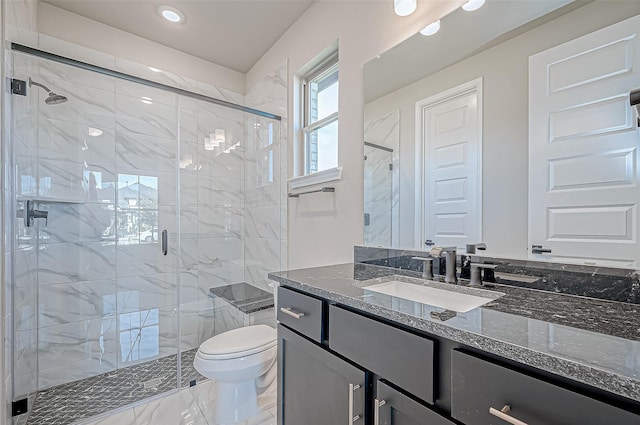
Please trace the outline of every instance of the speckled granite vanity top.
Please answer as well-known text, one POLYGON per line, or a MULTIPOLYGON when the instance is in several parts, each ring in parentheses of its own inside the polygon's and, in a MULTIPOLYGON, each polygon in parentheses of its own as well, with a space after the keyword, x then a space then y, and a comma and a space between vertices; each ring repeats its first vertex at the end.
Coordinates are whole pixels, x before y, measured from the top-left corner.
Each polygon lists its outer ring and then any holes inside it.
MULTIPOLYGON (((420 273, 366 264, 345 264, 339 265, 271 273, 269 277, 283 285, 408 326, 571 379, 635 400, 640 402, 640 304, 635 304, 600 300, 496 284, 491 288, 482 288, 506 294, 486 304, 465 313, 437 316, 443 309, 411 301, 365 291, 366 287, 392 280, 421 284, 420 273)), ((473 293, 473 289, 455 285, 456 291, 473 293)))

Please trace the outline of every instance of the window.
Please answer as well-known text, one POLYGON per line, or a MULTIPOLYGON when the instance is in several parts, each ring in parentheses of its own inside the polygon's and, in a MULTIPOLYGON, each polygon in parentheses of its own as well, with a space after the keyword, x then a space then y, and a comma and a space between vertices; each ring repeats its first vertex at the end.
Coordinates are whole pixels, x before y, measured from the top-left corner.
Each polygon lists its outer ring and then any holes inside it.
POLYGON ((338 91, 339 81, 338 56, 337 51, 302 78, 304 101, 303 137, 304 145, 304 174, 309 174, 337 167, 338 163, 338 91))

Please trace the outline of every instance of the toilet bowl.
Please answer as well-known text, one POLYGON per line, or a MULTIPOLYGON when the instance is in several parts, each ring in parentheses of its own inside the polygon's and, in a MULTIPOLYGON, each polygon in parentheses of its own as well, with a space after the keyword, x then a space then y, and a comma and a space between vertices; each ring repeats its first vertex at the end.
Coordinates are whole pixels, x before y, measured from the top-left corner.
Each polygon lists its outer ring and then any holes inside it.
POLYGON ((253 325, 225 332, 209 339, 201 344, 195 356, 194 367, 202 375, 215 381, 217 389, 217 396, 215 402, 215 420, 217 424, 232 424, 246 419, 257 414, 262 410, 258 403, 256 380, 266 374, 275 364, 277 351, 276 330, 268 325, 253 325))

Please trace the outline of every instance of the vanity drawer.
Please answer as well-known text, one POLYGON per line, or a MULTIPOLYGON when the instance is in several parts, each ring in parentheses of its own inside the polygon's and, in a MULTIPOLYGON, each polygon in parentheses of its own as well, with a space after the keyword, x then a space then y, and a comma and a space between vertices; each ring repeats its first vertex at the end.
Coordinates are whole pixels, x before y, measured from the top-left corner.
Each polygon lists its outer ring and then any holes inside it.
POLYGON ((281 323, 317 342, 323 343, 323 301, 294 291, 283 287, 278 287, 278 303, 277 320, 281 323))
POLYGON ((377 381, 376 396, 374 402, 374 425, 455 425, 451 421, 392 387, 388 385, 383 381, 377 381), (375 422, 376 417, 379 419, 375 422))
POLYGON ((591 398, 541 380, 455 350, 452 353, 452 389, 451 416, 467 425, 504 425, 510 423, 490 413, 490 408, 497 409, 496 415, 506 405, 510 406, 509 416, 530 425, 602 425, 606 424, 625 425, 640 424, 640 416, 591 398))
POLYGON ((434 404, 434 343, 430 340, 351 312, 331 304, 329 311, 329 347, 336 352, 348 358, 352 361, 430 404, 434 404))

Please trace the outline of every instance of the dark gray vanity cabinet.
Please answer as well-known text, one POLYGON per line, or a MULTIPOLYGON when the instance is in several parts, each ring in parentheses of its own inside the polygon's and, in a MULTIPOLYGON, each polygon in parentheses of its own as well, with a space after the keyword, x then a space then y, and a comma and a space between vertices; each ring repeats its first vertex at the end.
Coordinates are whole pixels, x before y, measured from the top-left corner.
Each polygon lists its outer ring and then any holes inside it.
POLYGON ((406 395, 390 386, 384 380, 378 380, 376 387, 376 394, 373 407, 374 411, 374 425, 454 425, 454 423, 406 395))
POLYGON ((452 353, 452 373, 451 416, 466 425, 542 424, 550 425, 640 425, 640 416, 575 392, 457 350, 452 353))
POLYGON ((365 372, 341 359, 319 346, 279 324, 278 329, 278 351, 279 355, 278 370, 279 385, 278 398, 278 425, 365 425, 365 372))

